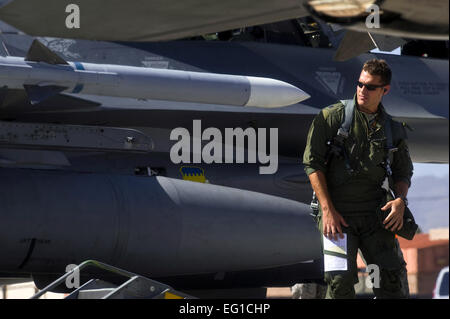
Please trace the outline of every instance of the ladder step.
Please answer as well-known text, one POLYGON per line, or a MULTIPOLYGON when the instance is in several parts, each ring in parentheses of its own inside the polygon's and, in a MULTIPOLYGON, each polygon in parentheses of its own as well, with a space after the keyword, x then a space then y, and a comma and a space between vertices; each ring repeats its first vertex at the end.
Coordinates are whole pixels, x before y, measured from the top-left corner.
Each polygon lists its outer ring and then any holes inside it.
POLYGON ((80 290, 78 294, 78 299, 100 299, 114 291, 114 288, 105 288, 101 289, 92 289, 80 290))

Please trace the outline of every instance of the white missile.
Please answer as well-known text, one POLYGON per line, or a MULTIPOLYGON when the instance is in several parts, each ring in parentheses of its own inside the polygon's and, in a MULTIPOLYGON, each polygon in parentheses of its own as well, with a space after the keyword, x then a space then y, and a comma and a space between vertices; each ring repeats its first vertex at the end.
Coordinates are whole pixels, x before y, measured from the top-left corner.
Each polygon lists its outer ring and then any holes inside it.
POLYGON ((36 104, 50 97, 59 93, 89 94, 94 95, 188 102, 214 104, 220 104, 236 106, 279 107, 298 103, 310 97, 307 93, 296 87, 285 82, 269 78, 173 70, 117 65, 97 64, 77 62, 67 62, 35 39, 26 57, 0 57, 0 87, 14 89, 25 89, 32 104, 36 104))

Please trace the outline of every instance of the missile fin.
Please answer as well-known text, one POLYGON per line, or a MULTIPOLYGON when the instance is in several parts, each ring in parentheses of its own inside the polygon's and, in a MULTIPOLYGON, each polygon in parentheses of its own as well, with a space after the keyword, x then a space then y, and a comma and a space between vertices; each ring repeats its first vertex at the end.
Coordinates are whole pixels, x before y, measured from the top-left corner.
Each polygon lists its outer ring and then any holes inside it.
POLYGON ((376 45, 368 32, 360 32, 348 30, 344 36, 332 60, 342 62, 354 58, 361 54, 369 51, 376 48, 376 45))
POLYGON ((28 85, 24 84, 24 87, 29 99, 30 103, 33 105, 37 104, 53 96, 54 96, 67 89, 67 87, 58 86, 54 85, 41 86, 37 85, 28 85))
POLYGON ((25 61, 44 62, 50 64, 60 64, 67 65, 68 63, 56 53, 52 51, 44 45, 39 41, 35 39, 29 49, 25 58, 25 61))
MULTIPOLYGON (((4 42, 0 37, 0 56, 5 57, 10 55, 4 42)), ((0 32, 1 34, 1 29, 0 32)))
POLYGON ((387 51, 389 52, 407 43, 405 40, 401 38, 391 37, 380 34, 374 34, 370 33, 370 34, 378 49, 382 51, 387 51))

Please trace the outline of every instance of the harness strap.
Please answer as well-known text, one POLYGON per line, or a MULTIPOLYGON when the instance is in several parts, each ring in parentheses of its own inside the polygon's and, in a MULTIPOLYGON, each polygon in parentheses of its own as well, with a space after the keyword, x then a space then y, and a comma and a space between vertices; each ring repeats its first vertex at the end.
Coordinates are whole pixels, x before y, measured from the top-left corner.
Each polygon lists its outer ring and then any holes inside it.
POLYGON ((342 136, 343 138, 347 138, 349 135, 351 125, 353 117, 354 109, 354 99, 350 99, 348 100, 341 100, 341 104, 342 102, 345 107, 344 112, 344 119, 338 131, 338 135, 342 136))
POLYGON ((392 176, 392 172, 391 165, 393 161, 393 153, 399 149, 393 146, 392 127, 392 119, 390 115, 386 114, 386 118, 384 127, 386 139, 387 139, 387 155, 385 161, 385 166, 387 182, 390 191, 393 196, 394 192, 394 182, 392 176))

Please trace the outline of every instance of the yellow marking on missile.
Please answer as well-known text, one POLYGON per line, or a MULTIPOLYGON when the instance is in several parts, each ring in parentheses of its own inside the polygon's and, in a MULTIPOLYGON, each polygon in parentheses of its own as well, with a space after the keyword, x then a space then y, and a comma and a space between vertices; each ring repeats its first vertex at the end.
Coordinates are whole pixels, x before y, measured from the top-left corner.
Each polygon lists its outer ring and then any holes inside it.
POLYGON ((184 298, 175 294, 167 292, 165 292, 164 297, 164 299, 184 299, 184 298))
POLYGON ((196 182, 205 183, 206 181, 205 175, 203 169, 198 167, 183 166, 180 168, 180 172, 183 178, 183 180, 186 180, 196 182))

